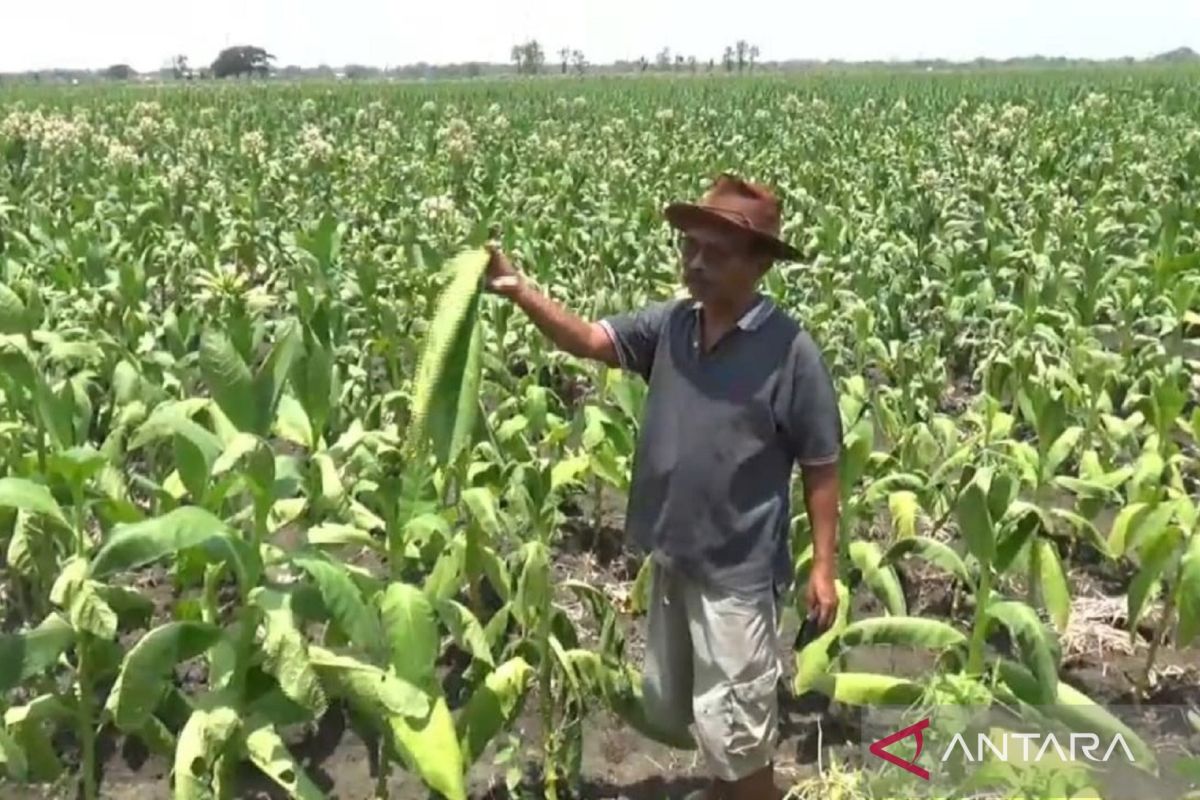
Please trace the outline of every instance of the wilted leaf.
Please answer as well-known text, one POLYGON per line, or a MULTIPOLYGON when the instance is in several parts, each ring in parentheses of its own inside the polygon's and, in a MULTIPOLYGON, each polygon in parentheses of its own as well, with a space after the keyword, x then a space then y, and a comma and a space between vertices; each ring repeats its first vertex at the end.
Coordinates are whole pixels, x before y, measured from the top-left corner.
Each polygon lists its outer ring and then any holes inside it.
POLYGON ((175 665, 201 654, 220 636, 220 629, 213 625, 199 622, 170 622, 156 628, 146 634, 126 653, 117 679, 110 692, 107 707, 112 713, 115 724, 126 733, 136 733, 147 722, 167 687, 169 677, 175 665))
POLYGON ((483 683, 473 693, 457 719, 456 728, 464 761, 468 765, 474 763, 497 733, 509 725, 518 713, 533 676, 533 670, 523 659, 516 657, 502 664, 488 674, 483 683))

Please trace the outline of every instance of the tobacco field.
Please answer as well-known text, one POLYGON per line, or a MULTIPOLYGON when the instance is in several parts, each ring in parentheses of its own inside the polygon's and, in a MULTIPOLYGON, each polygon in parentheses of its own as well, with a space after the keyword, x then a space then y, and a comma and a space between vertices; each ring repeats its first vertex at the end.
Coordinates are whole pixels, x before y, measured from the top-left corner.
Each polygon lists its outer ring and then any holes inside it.
MULTIPOLYGON (((1198 752, 1200 728, 1161 740, 1130 732, 1109 705, 1200 709, 1200 77, 1194 70, 1145 68, 1095 71, 584 79, 413 84, 251 82, 180 86, 5 87, 0 92, 0 787, 4 798, 667 798, 697 783, 694 745, 659 733, 642 708, 639 684, 648 569, 622 539, 623 512, 645 387, 639 378, 558 354, 515 307, 479 290, 480 248, 494 224, 507 254, 550 295, 589 319, 675 294, 680 261, 661 206, 700 194, 717 171, 731 170, 777 187, 785 205, 784 233, 806 256, 770 272, 762 289, 813 333, 836 379, 844 425, 838 623, 796 651, 810 541, 798 476, 792 506, 797 588, 785 599, 780 772, 798 798, 875 798, 852 722, 857 709, 886 704, 1008 704, 1057 725, 1123 730, 1145 776, 1140 797, 1183 796, 1200 762, 1159 763, 1167 751, 1198 752)), ((1060 770, 998 770, 991 797, 1103 797, 1064 792, 1060 770)))

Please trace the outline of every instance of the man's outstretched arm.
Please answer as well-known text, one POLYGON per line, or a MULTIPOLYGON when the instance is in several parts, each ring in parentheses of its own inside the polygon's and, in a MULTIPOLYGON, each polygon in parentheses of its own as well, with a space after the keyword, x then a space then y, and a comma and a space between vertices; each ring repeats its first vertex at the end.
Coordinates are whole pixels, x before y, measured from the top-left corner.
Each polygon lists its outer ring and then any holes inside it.
POLYGON ((541 292, 521 275, 498 248, 489 246, 491 257, 487 271, 487 285, 489 290, 510 299, 523 310, 538 329, 558 348, 574 356, 599 361, 611 367, 620 366, 617 351, 610 335, 599 322, 589 322, 570 312, 541 292))

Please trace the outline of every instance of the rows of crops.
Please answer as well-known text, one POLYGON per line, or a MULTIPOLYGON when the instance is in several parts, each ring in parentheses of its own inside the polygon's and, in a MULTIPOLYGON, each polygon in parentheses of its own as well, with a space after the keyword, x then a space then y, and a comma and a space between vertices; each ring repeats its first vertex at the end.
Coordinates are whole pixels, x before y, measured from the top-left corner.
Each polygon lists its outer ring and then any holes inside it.
MULTIPOLYGON (((504 300, 472 294, 466 351, 448 354, 450 385, 417 381, 421 348, 446 332, 430 326, 457 253, 498 223, 506 250, 550 294, 591 318, 676 292, 677 258, 658 211, 668 199, 697 196, 715 172, 727 168, 777 186, 786 206, 785 235, 805 248, 806 261, 771 272, 764 288, 814 333, 837 380, 845 426, 840 620, 794 658, 793 693, 818 692, 850 706, 890 702, 1078 703, 1092 725, 1119 724, 1064 675, 1077 608, 1102 575, 1133 658, 1135 699, 1152 700, 1164 654, 1190 661, 1200 622, 1200 86, 1193 71, 500 83, 430 86, 296 86, 19 90, 0 96, 0 703, 0 766, 9 788, 81 786, 85 800, 103 796, 97 741, 133 738, 169 764, 174 798, 234 797, 250 763, 292 798, 325 797, 283 736, 343 706, 378 758, 378 794, 403 770, 449 800, 467 797, 467 774, 524 713, 539 723, 538 793, 563 798, 579 783, 587 715, 604 712, 654 738, 639 704, 638 663, 626 647, 646 586, 554 578, 565 529, 593 525, 625 495, 644 388, 639 380, 561 356, 504 300), (855 670, 853 651, 882 645, 928 650, 933 668, 906 675, 855 670), (414 397, 430 388, 442 399, 428 439, 411 435, 414 397), (939 615, 911 607, 930 581, 951 588, 954 601, 939 615)), ((806 571, 807 525, 797 484, 793 532, 800 587, 806 571)), ((1043 773, 1007 774, 1008 790, 1049 798, 1043 773)), ((1147 771, 1156 769, 1154 747, 1135 736, 1131 743, 1147 771)), ((846 798, 867 796, 850 773, 837 778, 846 798)))

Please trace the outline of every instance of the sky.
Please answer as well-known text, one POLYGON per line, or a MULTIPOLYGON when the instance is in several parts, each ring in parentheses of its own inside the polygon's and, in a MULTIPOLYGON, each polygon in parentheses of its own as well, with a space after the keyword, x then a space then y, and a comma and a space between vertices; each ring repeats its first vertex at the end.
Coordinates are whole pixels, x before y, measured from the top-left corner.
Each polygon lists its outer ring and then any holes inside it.
POLYGON ((664 47, 703 60, 719 59, 725 46, 740 38, 759 46, 762 60, 809 59, 857 60, 939 58, 963 60, 1034 55, 1098 58, 1143 57, 1187 45, 1200 52, 1200 0, 727 0, 186 0, 180 3, 163 0, 0 0, 0 72, 51 68, 98 68, 125 62, 140 71, 159 69, 176 53, 186 54, 194 67, 209 64, 223 46, 257 44, 276 54, 278 66, 361 63, 379 67, 418 62, 508 61, 512 45, 533 37, 540 41, 551 63, 562 46, 581 50, 592 63, 653 56, 664 47))

